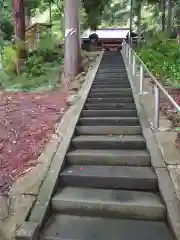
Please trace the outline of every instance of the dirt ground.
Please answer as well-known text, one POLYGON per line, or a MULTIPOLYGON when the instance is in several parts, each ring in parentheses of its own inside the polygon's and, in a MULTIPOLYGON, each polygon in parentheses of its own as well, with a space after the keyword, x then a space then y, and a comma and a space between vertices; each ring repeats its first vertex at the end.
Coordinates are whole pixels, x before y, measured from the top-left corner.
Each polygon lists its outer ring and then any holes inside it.
POLYGON ((41 185, 45 178, 52 160, 53 153, 57 150, 58 144, 60 144, 61 138, 58 134, 58 128, 63 124, 61 120, 70 106, 74 104, 78 98, 78 92, 84 82, 87 70, 96 59, 98 53, 86 53, 85 72, 79 75, 71 84, 70 88, 66 86, 56 91, 40 93, 33 93, 17 92, 19 93, 5 92, 1 92, 0 115, 0 148, 1 152, 0 157, 0 236, 0 240, 13 240, 16 229, 25 219, 35 202, 41 185))

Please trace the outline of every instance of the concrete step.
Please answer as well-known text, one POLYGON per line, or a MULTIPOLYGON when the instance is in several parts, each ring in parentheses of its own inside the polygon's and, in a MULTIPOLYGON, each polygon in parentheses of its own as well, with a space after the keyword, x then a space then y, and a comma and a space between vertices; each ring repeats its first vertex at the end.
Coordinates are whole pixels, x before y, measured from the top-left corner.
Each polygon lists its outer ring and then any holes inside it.
POLYGON ((91 88, 91 90, 98 89, 102 89, 102 91, 105 89, 110 88, 111 89, 116 88, 120 89, 119 88, 123 89, 126 88, 124 89, 130 88, 130 84, 123 84, 115 85, 109 84, 104 86, 102 85, 94 86, 94 84, 91 88))
POLYGON ((125 126, 129 125, 130 126, 135 126, 139 125, 139 118, 137 117, 113 117, 109 116, 111 117, 88 117, 80 118, 78 122, 78 125, 93 126, 123 126, 121 125, 125 126))
POLYGON ((115 116, 120 117, 136 117, 137 115, 137 111, 135 110, 83 110, 81 114, 82 117, 104 117, 108 116, 117 117, 115 116))
POLYGON ((119 94, 122 92, 131 93, 132 93, 132 92, 131 88, 122 88, 124 89, 118 88, 105 88, 102 90, 101 88, 97 88, 95 89, 91 89, 91 92, 94 93, 103 93, 101 92, 106 93, 106 92, 109 93, 119 92, 119 94))
POLYGON ((98 82, 107 81, 113 81, 111 82, 116 81, 114 82, 119 81, 124 81, 129 82, 129 80, 127 74, 118 74, 114 75, 108 74, 110 75, 96 75, 96 77, 94 81, 95 82, 100 81, 98 82))
POLYGON ((112 73, 117 72, 115 73, 122 72, 120 73, 124 72, 122 73, 126 72, 124 71, 124 67, 119 68, 115 67, 114 67, 110 69, 105 68, 107 69, 103 69, 99 68, 97 72, 103 74, 109 73, 114 72, 112 73))
POLYGON ((105 73, 99 72, 97 72, 96 77, 101 76, 106 76, 104 77, 113 76, 111 77, 116 76, 114 77, 119 76, 127 76, 127 74, 124 70, 123 68, 121 71, 114 71, 113 69, 111 70, 110 71, 105 73))
POLYGON ((116 83, 123 82, 121 83, 125 82, 123 83, 129 83, 129 81, 128 77, 123 77, 125 76, 121 77, 111 77, 113 78, 109 77, 99 77, 101 76, 95 78, 93 83, 97 83, 95 82, 100 83, 106 82, 109 83, 107 82, 116 83))
POLYGON ((108 75, 104 76, 102 76, 98 75, 100 76, 97 75, 94 81, 95 82, 101 82, 99 83, 106 82, 116 82, 114 83, 121 82, 128 82, 129 84, 129 80, 127 76, 125 75, 117 75, 111 76, 113 75, 106 76, 108 75))
POLYGON ((72 165, 74 166, 69 166, 64 169, 60 174, 60 184, 63 186, 89 187, 96 188, 101 188, 110 189, 108 188, 117 189, 121 189, 144 190, 157 190, 157 178, 154 172, 151 168, 147 167, 142 167, 120 166, 108 166, 86 165, 72 165))
POLYGON ((145 149, 146 145, 146 143, 144 137, 140 135, 123 135, 119 136, 97 135, 81 135, 83 136, 78 136, 73 138, 71 144, 72 142, 72 147, 74 147, 76 149, 105 149, 103 150, 110 149, 118 150, 123 149, 131 149, 129 150, 136 149, 145 149))
POLYGON ((129 80, 127 76, 107 76, 109 77, 103 76, 96 76, 95 80, 93 81, 96 82, 102 83, 104 82, 108 82, 106 83, 113 82, 115 83, 120 82, 128 82, 129 84, 129 80))
POLYGON ((97 82, 99 81, 95 82, 92 84, 92 87, 96 87, 94 86, 99 87, 107 87, 105 86, 110 87, 115 86, 116 87, 127 86, 127 88, 130 87, 130 83, 129 82, 125 82, 124 80, 124 82, 120 81, 116 82, 110 81, 103 82, 105 81, 101 82, 97 82))
POLYGON ((152 220, 163 220, 165 217, 165 207, 162 203, 160 199, 156 194, 148 192, 142 192, 136 191, 100 189, 91 188, 71 187, 65 187, 64 189, 59 189, 51 201, 52 205, 52 210, 55 212, 59 212, 65 214, 76 214, 82 216, 90 216, 111 217, 115 218, 117 217, 133 219, 152 220))
POLYGON ((88 149, 90 150, 83 149, 79 149, 77 150, 68 152, 66 156, 66 157, 68 164, 73 165, 97 165, 104 166, 102 165, 109 166, 124 166, 122 165, 129 166, 150 166, 151 162, 151 158, 149 153, 145 150, 130 150, 132 151, 126 150, 96 150, 88 149))
POLYGON ((101 71, 100 73, 100 70, 98 71, 96 76, 105 76, 112 75, 110 76, 123 75, 127 75, 126 70, 125 72, 123 68, 122 68, 117 71, 116 69, 110 68, 109 68, 108 72, 103 72, 101 71))
POLYGON ((112 68, 105 70, 106 69, 100 70, 100 68, 97 72, 97 75, 107 75, 112 74, 113 75, 120 74, 127 75, 127 74, 124 70, 123 68, 119 69, 113 68, 112 68))
POLYGON ((142 134, 142 130, 141 126, 119 126, 121 125, 116 126, 104 125, 105 126, 100 125, 96 126, 78 126, 80 125, 76 126, 76 131, 75 131, 77 135, 138 135, 142 134))
POLYGON ((92 88, 110 88, 114 87, 112 88, 116 87, 114 88, 118 87, 116 88, 122 88, 120 87, 125 88, 130 88, 130 84, 128 83, 96 83, 95 85, 95 82, 92 86, 92 88))
POLYGON ((124 71, 125 66, 123 65, 125 64, 119 64, 118 66, 117 62, 121 63, 120 62, 123 60, 119 58, 120 59, 112 59, 114 58, 110 59, 110 61, 106 61, 104 62, 102 61, 99 69, 97 70, 100 71, 110 71, 111 69, 115 71, 120 71, 118 70, 124 71))
POLYGON ((79 216, 67 215, 58 214, 52 216, 45 227, 43 235, 41 236, 41 240, 172 240, 174 239, 170 231, 164 222, 156 221, 131 220, 125 219, 117 219, 107 218, 79 216))
POLYGON ((118 92, 104 92, 106 93, 98 92, 100 93, 96 92, 90 92, 88 96, 89 97, 96 97, 94 98, 98 97, 96 98, 103 97, 103 98, 110 97, 114 98, 123 97, 132 97, 132 91, 127 92, 127 91, 122 91, 118 92))
POLYGON ((135 104, 133 103, 86 103, 84 107, 85 110, 135 110, 136 108, 135 104))
POLYGON ((86 101, 86 103, 102 103, 100 102, 105 103, 132 103, 134 102, 134 98, 132 97, 127 97, 121 98, 123 97, 119 98, 95 98, 89 97, 86 101))
POLYGON ((130 85, 130 84, 129 80, 125 78, 126 79, 119 78, 121 79, 114 80, 110 78, 101 80, 96 80, 92 83, 96 85, 97 84, 101 85, 106 84, 115 84, 113 85, 118 84, 123 84, 121 85, 125 84, 123 85, 128 84, 130 85))

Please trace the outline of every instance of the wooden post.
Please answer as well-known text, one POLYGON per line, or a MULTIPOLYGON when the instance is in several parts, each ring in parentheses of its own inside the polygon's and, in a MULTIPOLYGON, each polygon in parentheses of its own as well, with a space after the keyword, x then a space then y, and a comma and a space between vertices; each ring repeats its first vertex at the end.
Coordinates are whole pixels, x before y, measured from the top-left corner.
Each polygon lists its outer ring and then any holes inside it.
POLYGON ((65 58, 64 65, 65 63, 64 69, 64 73, 65 81, 68 82, 73 80, 78 71, 78 52, 79 50, 77 46, 78 46, 77 27, 78 21, 78 0, 65 0, 65 4, 64 8, 65 12, 65 58))
POLYGON ((17 67, 17 71, 19 74, 24 66, 24 61, 26 53, 25 48, 25 19, 24 4, 24 0, 13 0, 13 13, 14 25, 15 39, 17 46, 17 54, 18 60, 17 67))
POLYGON ((82 72, 83 71, 84 71, 83 61, 81 47, 81 37, 80 22, 80 14, 81 4, 80 0, 77 0, 78 13, 77 28, 77 39, 78 37, 77 41, 78 55, 78 73, 82 72))

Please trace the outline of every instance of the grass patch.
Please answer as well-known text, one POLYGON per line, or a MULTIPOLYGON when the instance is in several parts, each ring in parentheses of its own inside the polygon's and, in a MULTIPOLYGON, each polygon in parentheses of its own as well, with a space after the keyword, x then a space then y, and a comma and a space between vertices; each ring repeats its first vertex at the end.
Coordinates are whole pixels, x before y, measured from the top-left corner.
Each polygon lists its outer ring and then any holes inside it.
POLYGON ((2 89, 9 91, 40 91, 53 90, 59 87, 60 85, 60 79, 59 77, 60 71, 64 70, 60 66, 60 65, 56 63, 55 65, 55 62, 51 68, 48 64, 43 66, 44 72, 44 73, 39 76, 28 77, 26 73, 22 73, 22 74, 18 76, 14 75, 10 76, 5 73, 1 73, 0 76, 0 85, 2 89))

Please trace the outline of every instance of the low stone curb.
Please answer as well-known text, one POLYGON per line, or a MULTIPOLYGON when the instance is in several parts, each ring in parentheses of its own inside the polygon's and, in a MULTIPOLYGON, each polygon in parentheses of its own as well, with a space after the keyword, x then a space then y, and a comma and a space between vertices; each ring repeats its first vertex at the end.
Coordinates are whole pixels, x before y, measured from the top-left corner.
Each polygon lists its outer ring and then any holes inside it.
POLYGON ((37 240, 39 235, 39 231, 42 227, 48 215, 51 197, 58 182, 58 178, 60 170, 63 165, 66 152, 69 146, 70 141, 74 133, 74 130, 80 114, 94 79, 103 55, 101 51, 95 62, 89 70, 86 76, 86 79, 83 85, 78 94, 80 97, 74 106, 72 106, 62 119, 60 124, 57 129, 58 136, 62 136, 60 143, 55 146, 58 146, 57 151, 53 152, 53 156, 51 155, 52 160, 46 177, 44 181, 41 186, 36 202, 30 214, 30 217, 24 221, 20 228, 16 232, 16 240, 37 240))

